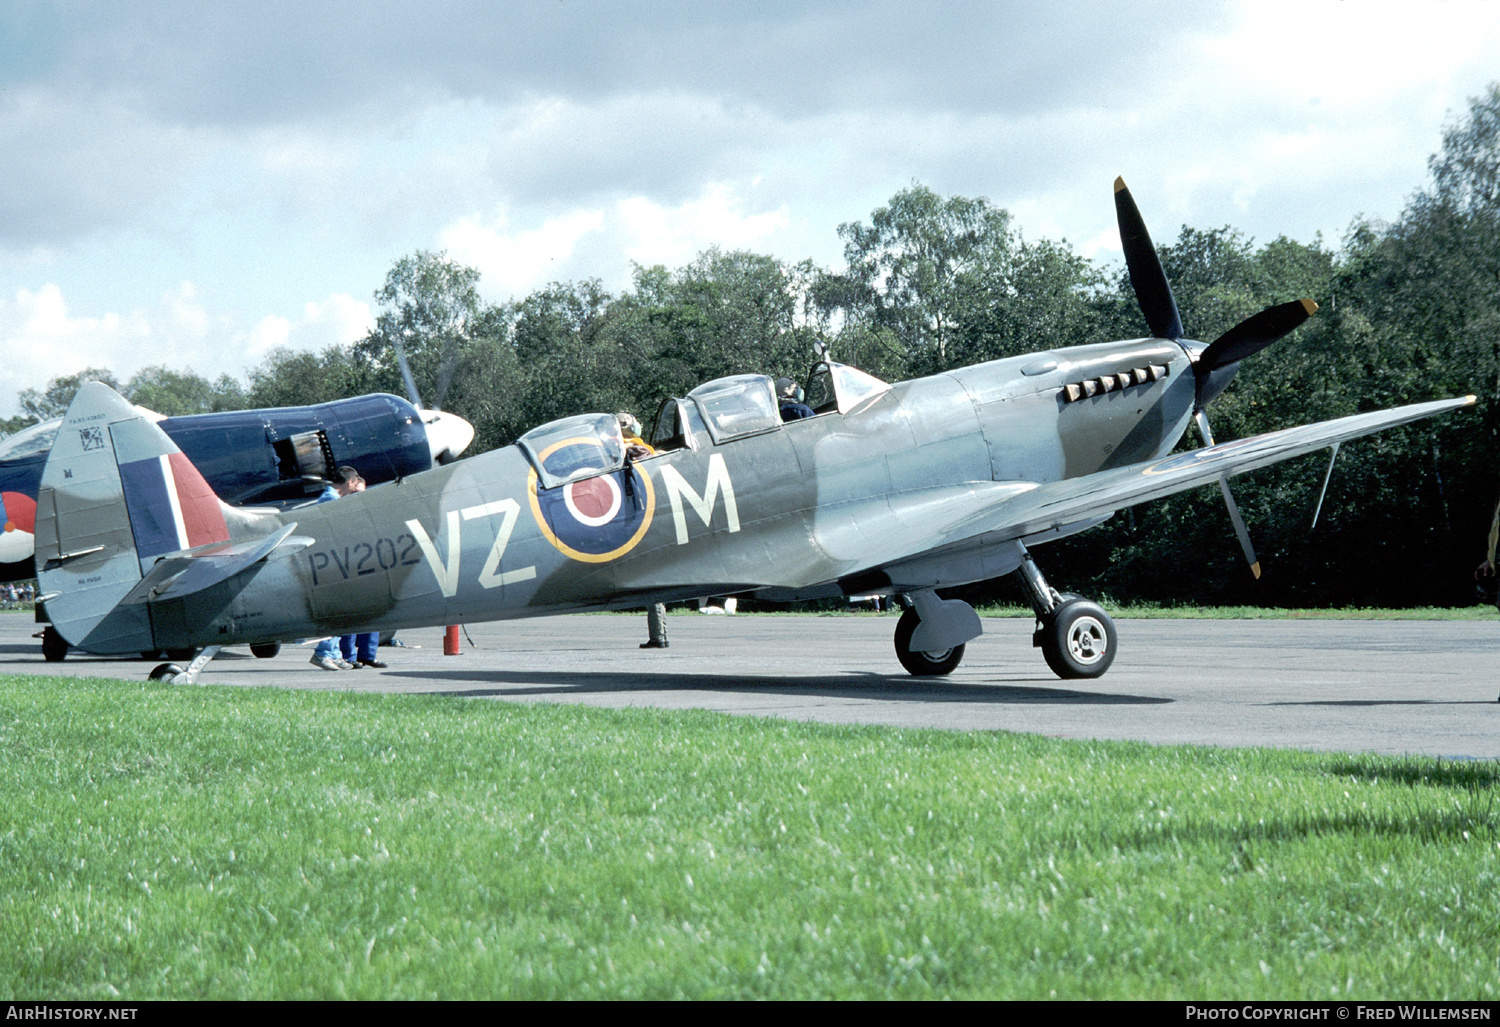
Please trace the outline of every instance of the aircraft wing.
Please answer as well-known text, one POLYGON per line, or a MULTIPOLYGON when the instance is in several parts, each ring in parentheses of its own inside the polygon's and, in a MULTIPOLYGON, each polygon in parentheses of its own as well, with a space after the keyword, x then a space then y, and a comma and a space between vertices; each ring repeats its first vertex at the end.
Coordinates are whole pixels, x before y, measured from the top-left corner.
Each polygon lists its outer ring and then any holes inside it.
POLYGON ((1115 511, 1326 448, 1341 442, 1473 404, 1476 398, 1470 396, 1361 414, 1277 431, 1075 478, 1039 484, 1017 482, 981 483, 970 486, 963 496, 948 496, 943 516, 928 518, 925 529, 913 533, 907 524, 907 542, 868 568, 894 568, 940 551, 953 552, 1051 532, 1057 529, 1103 520, 1115 511))

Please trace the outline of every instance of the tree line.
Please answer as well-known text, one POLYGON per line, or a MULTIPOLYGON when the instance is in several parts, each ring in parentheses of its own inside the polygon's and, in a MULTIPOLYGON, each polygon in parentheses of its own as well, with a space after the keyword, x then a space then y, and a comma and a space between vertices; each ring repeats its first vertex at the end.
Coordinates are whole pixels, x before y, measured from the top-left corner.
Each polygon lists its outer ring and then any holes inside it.
MULTIPOLYGON (((1235 491, 1266 571, 1258 583, 1247 572, 1216 490, 1201 489, 1120 513, 1101 527, 1044 549, 1048 578, 1067 589, 1123 601, 1304 606, 1468 604, 1500 483, 1493 460, 1500 437, 1500 84, 1495 84, 1446 130, 1428 181, 1394 222, 1358 220, 1338 248, 1281 237, 1261 244, 1233 228, 1182 228, 1173 243, 1157 246, 1190 336, 1208 341, 1266 306, 1306 296, 1321 304, 1318 315, 1289 337, 1250 359, 1210 413, 1220 441, 1305 422, 1466 393, 1479 397, 1476 409, 1390 431, 1342 447, 1316 530, 1309 522, 1328 461, 1311 456, 1234 479, 1235 491)), ((88 369, 23 392, 9 431, 61 413, 82 380, 105 380, 137 404, 171 415, 320 402, 375 390, 407 395, 397 352, 403 350, 422 403, 461 414, 477 428, 473 453, 504 445, 539 423, 584 411, 629 409, 647 422, 661 401, 718 376, 749 371, 802 378, 820 350, 890 381, 1026 352, 1143 335, 1146 330, 1124 268, 1098 267, 1062 241, 1025 239, 1006 212, 982 198, 944 197, 915 182, 863 221, 838 226, 846 266, 835 271, 745 251, 707 250, 682 268, 636 267, 630 288, 613 295, 596 280, 554 283, 520 299, 489 305, 478 296, 479 273, 438 253, 420 251, 396 261, 376 295, 376 326, 356 344, 312 353, 276 350, 242 382, 152 366, 122 383, 105 369, 88 369)), ((974 590, 986 597, 1011 593, 997 582, 974 590)))

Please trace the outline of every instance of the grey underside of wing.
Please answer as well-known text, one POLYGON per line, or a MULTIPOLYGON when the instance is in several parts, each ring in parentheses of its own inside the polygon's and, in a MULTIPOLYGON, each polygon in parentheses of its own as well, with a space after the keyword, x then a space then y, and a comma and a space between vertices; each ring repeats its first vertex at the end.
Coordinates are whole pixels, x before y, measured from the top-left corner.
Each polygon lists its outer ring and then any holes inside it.
MULTIPOLYGON (((866 521, 863 531, 866 554, 874 554, 881 543, 888 545, 881 557, 861 561, 860 570, 888 567, 940 550, 950 552, 1040 535, 1071 525, 1098 522, 1116 511, 1332 446, 1337 443, 1473 404, 1472 396, 1407 406, 1291 428, 1062 481, 1039 484, 1024 482, 987 482, 941 490, 945 494, 939 509, 920 501, 919 494, 889 497, 893 511, 905 506, 923 510, 923 518, 894 516, 883 531, 866 521)), ((855 532, 852 528, 842 535, 852 543, 855 532)))

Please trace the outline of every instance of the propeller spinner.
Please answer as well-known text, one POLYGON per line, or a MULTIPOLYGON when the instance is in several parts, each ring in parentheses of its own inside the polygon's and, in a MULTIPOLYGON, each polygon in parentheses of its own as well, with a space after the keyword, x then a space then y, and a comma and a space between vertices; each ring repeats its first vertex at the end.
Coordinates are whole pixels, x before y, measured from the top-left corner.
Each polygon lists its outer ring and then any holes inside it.
MULTIPOLYGON (((1301 299, 1265 309, 1234 326, 1201 351, 1193 359, 1196 386, 1194 419, 1205 445, 1214 445, 1205 407, 1225 389, 1237 371, 1239 362, 1282 338, 1306 321, 1319 307, 1310 299, 1301 299)), ((1181 342, 1185 336, 1176 302, 1159 257, 1137 207, 1122 177, 1116 179, 1114 186, 1118 225, 1130 279, 1146 323, 1155 337, 1181 342)), ((1221 489, 1238 538, 1255 578, 1260 577, 1260 566, 1226 479, 1220 478, 1221 489)))

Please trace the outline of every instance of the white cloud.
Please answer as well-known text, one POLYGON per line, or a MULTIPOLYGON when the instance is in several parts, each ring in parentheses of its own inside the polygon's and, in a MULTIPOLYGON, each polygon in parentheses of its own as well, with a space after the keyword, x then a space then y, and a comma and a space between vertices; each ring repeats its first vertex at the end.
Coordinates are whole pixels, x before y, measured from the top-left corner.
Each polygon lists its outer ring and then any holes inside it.
POLYGON ((785 208, 757 213, 746 213, 734 190, 723 184, 709 184, 699 197, 674 207, 666 207, 644 196, 631 197, 618 203, 615 211, 620 223, 623 251, 630 260, 645 266, 660 264, 675 267, 686 263, 703 250, 713 245, 726 250, 752 248, 763 244, 774 234, 789 227, 789 217, 785 208))
POLYGON ((483 291, 491 295, 523 294, 561 276, 558 272, 584 236, 601 231, 606 221, 603 210, 584 209, 546 219, 539 229, 507 232, 509 217, 503 212, 486 222, 474 217, 466 217, 442 231, 440 237, 442 246, 452 259, 481 271, 483 291))
POLYGON ((43 387, 51 378, 76 372, 86 367, 104 367, 117 371, 122 358, 134 350, 141 350, 151 335, 151 328, 141 316, 110 313, 97 317, 76 317, 70 314, 59 286, 48 284, 35 291, 20 288, 13 299, 0 299, 0 347, 8 356, 0 367, 0 415, 11 416, 16 412, 15 394, 24 388, 43 387))
POLYGON ((268 315, 263 317, 251 328, 245 341, 244 352, 246 357, 256 360, 263 357, 271 351, 279 348, 288 347, 291 338, 292 322, 287 318, 277 315, 268 315))
MULTIPOLYGON (((357 341, 374 327, 375 319, 370 305, 345 294, 331 294, 323 300, 304 302, 301 317, 296 319, 274 314, 262 316, 247 332, 240 333, 230 345, 244 364, 258 364, 273 350, 279 348, 318 352, 333 346, 347 346, 357 341)), ((242 367, 228 373, 237 374, 244 372, 242 367)))
POLYGON ((206 308, 197 301, 197 289, 191 281, 184 281, 176 288, 167 292, 163 298, 163 307, 170 312, 175 325, 190 338, 201 339, 206 337, 210 328, 211 318, 206 308))
POLYGON ((90 367, 107 368, 124 381, 146 366, 163 365, 174 370, 190 370, 211 380, 225 373, 238 378, 273 349, 280 347, 318 351, 333 345, 346 345, 363 336, 375 323, 369 304, 340 293, 303 304, 301 317, 294 319, 275 314, 265 315, 248 328, 239 327, 229 315, 214 315, 199 301, 195 284, 186 280, 165 293, 155 306, 123 313, 109 312, 94 316, 71 313, 60 287, 51 282, 33 291, 22 287, 12 299, 0 299, 0 348, 9 355, 0 368, 0 416, 12 416, 17 410, 16 396, 24 388, 43 388, 49 380, 90 367))

